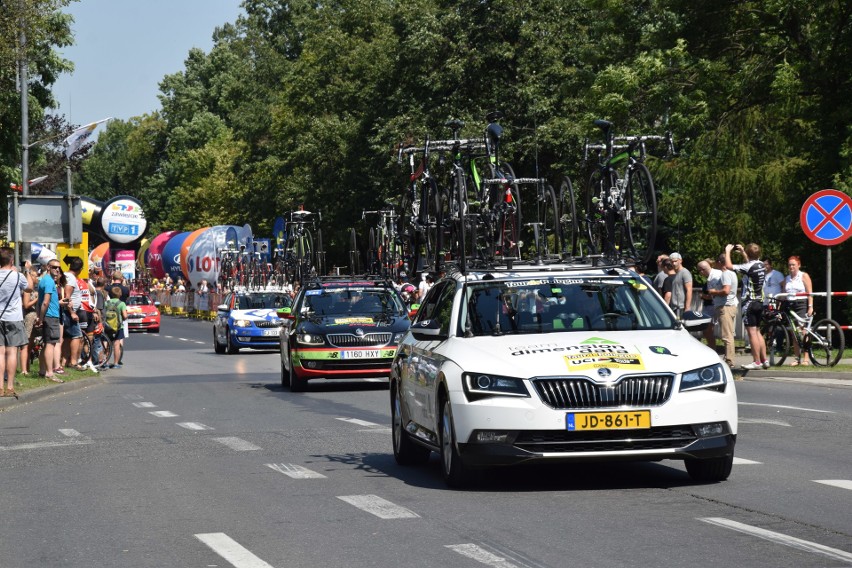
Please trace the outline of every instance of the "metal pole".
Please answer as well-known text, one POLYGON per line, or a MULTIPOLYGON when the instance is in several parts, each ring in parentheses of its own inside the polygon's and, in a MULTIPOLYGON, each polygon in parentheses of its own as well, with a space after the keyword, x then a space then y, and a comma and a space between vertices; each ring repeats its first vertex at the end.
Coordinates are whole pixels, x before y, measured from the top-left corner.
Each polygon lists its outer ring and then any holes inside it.
MULTIPOLYGON (((23 196, 27 196, 29 191, 28 175, 29 177, 28 166, 29 134, 28 129, 28 81, 26 47, 26 37, 23 20, 23 11, 22 9, 20 24, 19 78, 20 82, 21 106, 21 131, 22 153, 21 159, 22 179, 21 185, 23 196)), ((13 201, 13 214, 15 218, 15 224, 14 261, 17 267, 20 263, 20 249, 21 245, 20 236, 17 230, 20 226, 19 221, 18 201, 17 196, 13 201)), ((25 3, 21 2, 22 8, 25 3)))
POLYGON ((827 287, 827 293, 826 297, 827 307, 827 318, 832 320, 832 260, 831 247, 827 247, 826 261, 827 287))

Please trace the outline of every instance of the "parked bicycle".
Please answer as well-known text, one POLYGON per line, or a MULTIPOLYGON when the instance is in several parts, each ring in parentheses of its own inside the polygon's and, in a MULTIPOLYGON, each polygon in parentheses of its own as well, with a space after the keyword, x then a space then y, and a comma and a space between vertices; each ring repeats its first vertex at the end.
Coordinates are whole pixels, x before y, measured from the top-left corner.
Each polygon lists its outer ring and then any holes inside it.
POLYGON ((824 318, 813 324, 813 316, 803 317, 797 314, 789 302, 782 301, 790 295, 782 293, 771 299, 764 312, 761 330, 766 343, 770 366, 781 366, 790 355, 794 342, 799 348, 799 353, 805 353, 816 366, 835 366, 842 356, 845 348, 845 338, 841 327, 835 320, 824 318))
POLYGON ((643 162, 647 156, 646 145, 648 141, 666 141, 669 154, 675 153, 670 132, 664 136, 645 135, 625 136, 618 137, 613 134, 611 122, 599 119, 593 122, 604 134, 604 143, 586 143, 584 149, 584 159, 588 159, 589 151, 597 151, 597 166, 590 178, 583 200, 578 204, 578 229, 581 240, 585 240, 587 252, 591 254, 600 254, 611 260, 628 257, 639 263, 645 263, 649 261, 654 250, 657 228, 657 208, 655 188, 650 172, 643 162))

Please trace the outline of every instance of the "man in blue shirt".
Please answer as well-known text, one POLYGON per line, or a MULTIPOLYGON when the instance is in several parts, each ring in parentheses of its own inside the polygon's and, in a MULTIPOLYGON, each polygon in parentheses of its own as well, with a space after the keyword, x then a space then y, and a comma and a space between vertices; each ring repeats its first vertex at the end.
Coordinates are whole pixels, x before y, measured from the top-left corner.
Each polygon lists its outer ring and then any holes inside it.
POLYGON ((52 365, 55 358, 55 348, 60 339, 60 327, 59 323, 60 313, 58 290, 54 278, 60 276, 61 266, 58 258, 48 262, 47 271, 40 279, 38 285, 38 316, 35 325, 42 328, 43 348, 39 357, 40 369, 39 374, 44 377, 55 382, 64 382, 53 374, 52 365))

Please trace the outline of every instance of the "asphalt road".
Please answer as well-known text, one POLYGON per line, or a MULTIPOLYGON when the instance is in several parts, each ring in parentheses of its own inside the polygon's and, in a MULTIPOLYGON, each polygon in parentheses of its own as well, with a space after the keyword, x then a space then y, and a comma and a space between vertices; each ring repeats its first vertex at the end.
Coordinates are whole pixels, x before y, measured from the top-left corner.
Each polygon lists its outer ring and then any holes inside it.
POLYGON ((123 369, 110 371, 86 388, 67 391, 0 411, 0 567, 287 567, 378 566, 539 568, 543 567, 684 566, 799 567, 852 566, 852 384, 824 386, 758 379, 738 382, 741 421, 734 472, 726 483, 693 485, 680 462, 579 465, 491 470, 469 491, 452 491, 444 488, 436 455, 425 468, 401 468, 393 460, 390 437, 388 393, 385 381, 311 383, 310 392, 293 394, 280 388, 277 352, 244 352, 231 356, 212 353, 212 324, 164 317, 160 335, 131 335, 123 369))

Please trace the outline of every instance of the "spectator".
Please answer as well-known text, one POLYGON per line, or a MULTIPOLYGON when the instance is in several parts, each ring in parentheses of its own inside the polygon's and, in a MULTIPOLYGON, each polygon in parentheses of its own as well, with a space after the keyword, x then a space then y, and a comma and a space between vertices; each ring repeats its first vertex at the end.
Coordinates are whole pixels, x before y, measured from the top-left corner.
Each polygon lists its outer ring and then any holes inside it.
POLYGON ((64 381, 53 373, 57 345, 61 337, 59 291, 56 284, 56 274, 61 274, 61 268, 59 260, 55 259, 48 262, 47 271, 40 279, 38 285, 38 315, 35 325, 36 329, 40 328, 42 332, 43 346, 40 356, 39 365, 39 375, 54 382, 60 383, 64 381))
POLYGON ((127 312, 126 305, 121 299, 122 290, 121 286, 113 285, 109 290, 110 299, 105 305, 105 312, 111 309, 112 305, 118 312, 121 317, 113 338, 113 363, 108 368, 122 368, 123 346, 123 341, 125 337, 124 328, 123 324, 127 317, 127 312))
MULTIPOLYGON (((790 307, 798 315, 803 318, 813 316, 813 305, 814 297, 812 296, 813 288, 811 279, 807 273, 800 270, 802 260, 797 256, 791 256, 788 260, 788 268, 789 272, 782 284, 782 290, 788 294, 795 294, 806 293, 810 295, 803 297, 795 296, 789 297, 790 307)), ((798 341, 793 341, 795 357, 789 366, 804 365, 809 365, 810 363, 807 353, 801 353, 798 341)))
POLYGON ((66 339, 63 346, 63 354, 66 366, 70 366, 78 370, 85 370, 79 363, 80 354, 82 345, 83 323, 81 316, 83 294, 78 279, 84 263, 80 257, 74 257, 69 262, 69 272, 65 273, 66 282, 65 287, 65 296, 71 299, 62 312, 64 320, 64 334, 66 339))
POLYGON ((769 362, 767 358, 765 341, 759 329, 763 311, 763 288, 765 277, 765 269, 763 263, 759 260, 760 254, 760 246, 751 242, 748 246, 728 244, 725 248, 725 264, 726 268, 743 274, 741 297, 743 319, 751 347, 753 362, 742 367, 747 370, 769 368, 769 362), (731 260, 731 250, 738 252, 745 258, 746 262, 734 265, 731 260))
POLYGON ((122 272, 117 270, 113 272, 112 283, 109 288, 116 286, 120 287, 122 293, 121 297, 121 301, 126 303, 129 297, 130 293, 130 289, 126 285, 126 281, 124 276, 122 272))
POLYGON ((726 268, 726 256, 722 254, 717 257, 715 264, 716 268, 708 278, 708 294, 713 300, 716 320, 719 324, 720 334, 725 350, 724 360, 732 368, 734 364, 735 348, 734 338, 735 339, 734 327, 737 305, 737 279, 735 273, 726 268))
POLYGON ((672 285, 671 306, 678 317, 682 316, 684 311, 691 307, 692 295, 692 275, 683 265, 683 260, 680 253, 674 252, 668 256, 675 268, 675 277, 672 285))
MULTIPOLYGON (((701 261, 696 266, 698 271, 705 279, 700 296, 702 301, 702 314, 712 320, 714 324, 716 320, 712 297, 709 293, 709 282, 711 277, 715 276, 716 271, 712 265, 715 262, 708 258, 701 261)), ((709 325, 705 327, 703 334, 707 345, 716 351, 715 325, 709 325)))
POLYGON ((66 340, 64 336, 65 332, 64 320, 62 314, 67 311, 67 307, 70 302, 70 298, 66 296, 65 290, 67 283, 66 275, 60 270, 57 274, 55 270, 53 275, 56 284, 59 301, 60 310, 59 321, 59 340, 54 350, 54 357, 52 362, 51 362, 54 374, 65 375, 62 360, 63 346, 66 340))
POLYGON ((653 280, 653 286, 662 297, 663 295, 663 285, 668 275, 663 267, 663 263, 665 260, 669 260, 669 256, 663 254, 658 256, 656 260, 657 268, 657 273, 653 280))
MULTIPOLYGON (((0 397, 17 397, 14 387, 20 347, 26 345, 27 341, 24 334, 24 329, 22 305, 22 293, 27 293, 33 290, 33 283, 27 270, 27 276, 20 274, 14 264, 14 251, 8 247, 1 247, 0 252, 0 346, 2 350, 0 357, 0 397)), ((29 269, 29 262, 25 267, 29 269)))
POLYGON ((673 263, 670 258, 665 258, 662 262, 661 267, 665 277, 662 284, 661 291, 661 295, 668 306, 671 306, 672 292, 676 270, 673 263))
POLYGON ((20 349, 20 358, 22 374, 28 376, 31 363, 31 355, 34 350, 35 327, 35 322, 38 316, 37 302, 38 300, 38 292, 36 288, 39 276, 38 270, 34 267, 29 267, 26 271, 29 279, 33 285, 33 289, 24 293, 22 303, 24 322, 24 334, 28 343, 20 349))
POLYGON ((784 288, 784 275, 779 271, 774 269, 770 259, 764 259, 765 275, 763 291, 764 293, 764 305, 768 304, 769 300, 782 292, 784 288))

